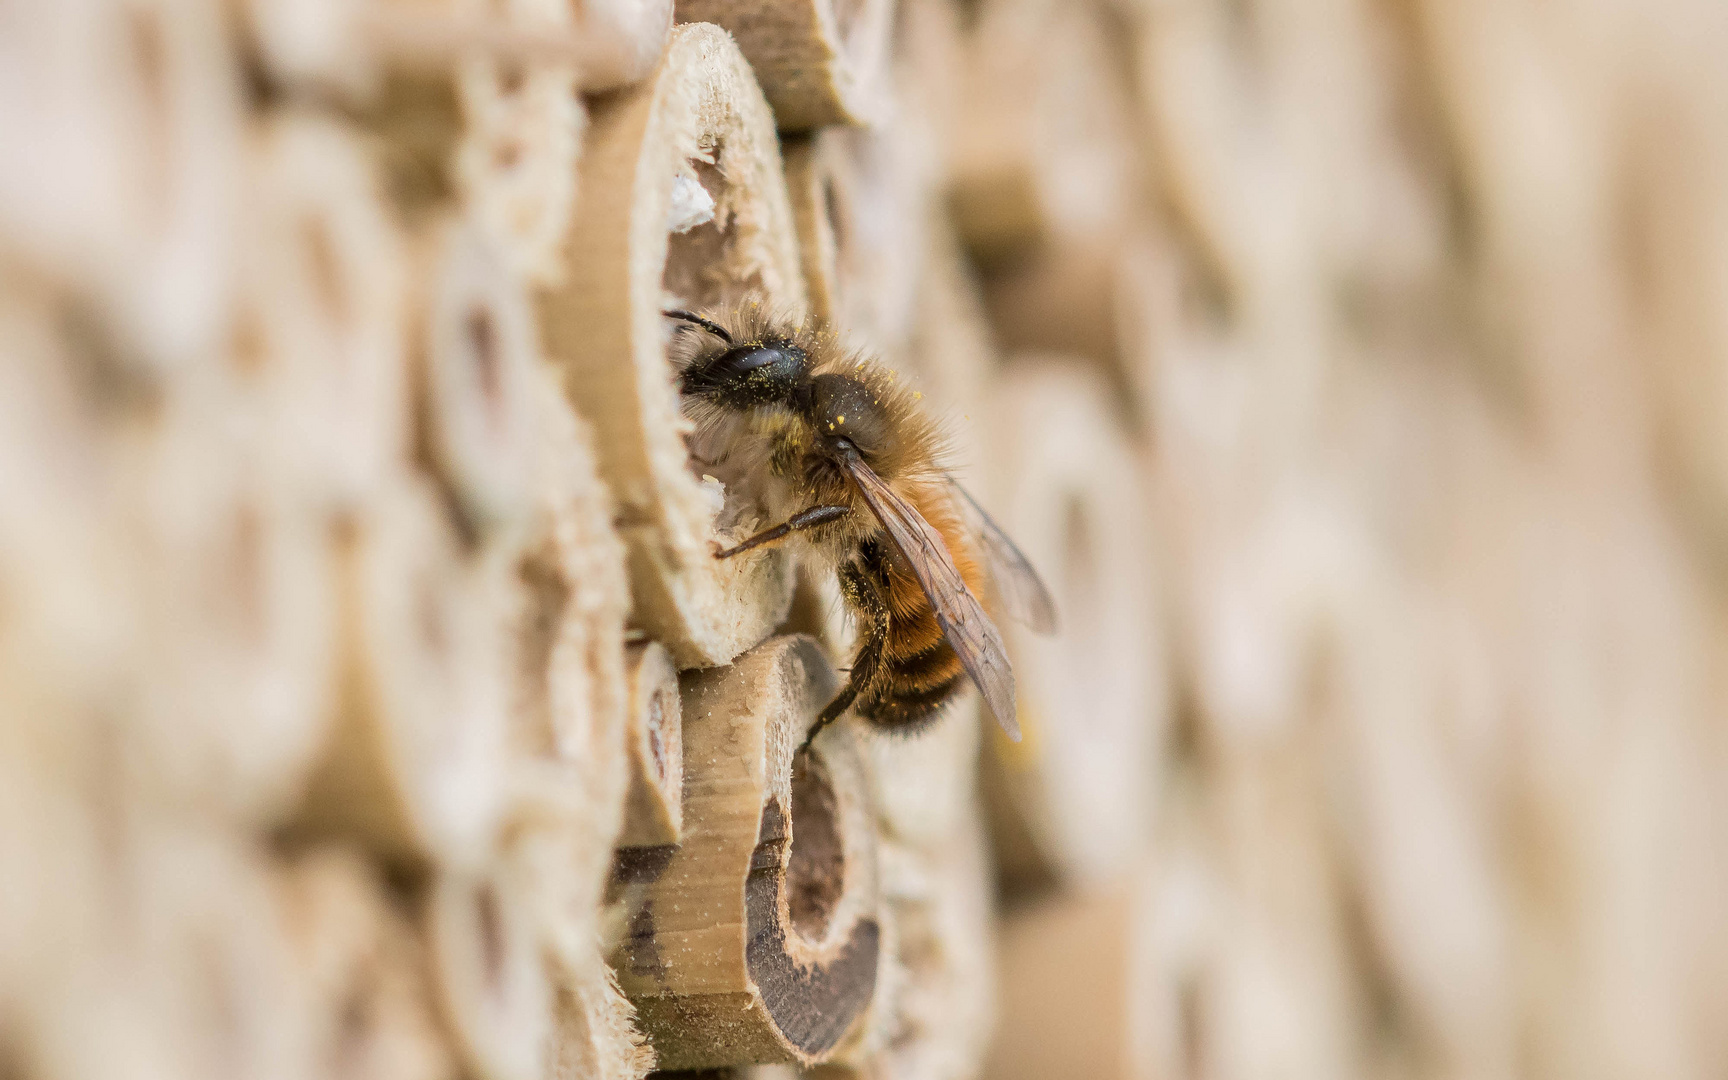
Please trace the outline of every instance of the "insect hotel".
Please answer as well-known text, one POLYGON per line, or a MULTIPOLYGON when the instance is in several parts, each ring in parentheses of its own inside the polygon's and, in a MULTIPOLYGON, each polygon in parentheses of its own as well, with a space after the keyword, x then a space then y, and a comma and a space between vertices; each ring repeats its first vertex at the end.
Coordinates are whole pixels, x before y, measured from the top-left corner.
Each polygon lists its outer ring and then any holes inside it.
POLYGON ((1724 523, 1728 523, 1728 24, 1703 0, 1542 4, 1441 0, 0 0, 0 1080, 1071 1080, 1411 1080, 1724 1076, 1728 990, 1724 523))

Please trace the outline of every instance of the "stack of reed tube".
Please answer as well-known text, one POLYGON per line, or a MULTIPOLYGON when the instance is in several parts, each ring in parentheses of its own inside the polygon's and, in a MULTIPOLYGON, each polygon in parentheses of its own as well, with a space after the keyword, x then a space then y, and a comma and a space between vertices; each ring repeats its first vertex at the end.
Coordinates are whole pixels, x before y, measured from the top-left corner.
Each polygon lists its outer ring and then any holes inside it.
POLYGON ((649 1071, 841 1078, 1715 1076, 1727 1065, 1720 811, 1723 492, 1724 34, 1704 3, 1508 6, 1469 0, 1289 5, 1135 0, 529 0, 415 5, 398 0, 74 0, 17 8, 0 39, 0 744, 0 1076, 13 1077, 643 1078, 649 1071), (1055 639, 1008 629, 1025 740, 1001 738, 968 691, 931 732, 907 740, 841 722, 798 754, 804 726, 845 674, 852 643, 834 585, 784 546, 717 563, 710 554, 769 524, 737 478, 705 476, 687 447, 661 309, 723 307, 751 299, 827 320, 912 385, 948 424, 955 472, 1045 574, 1060 609, 1055 639))
POLYGON ((0 53, 42 92, 7 102, 30 163, 0 166, 7 495, 20 512, 2 551, 0 861, 10 882, 0 946, 0 1070, 11 1076, 643 1077, 651 1068, 747 1068, 766 1063, 908 1077, 974 1075, 989 1033, 991 878, 974 770, 980 728, 970 697, 929 739, 896 743, 843 723, 795 754, 811 716, 835 691, 849 646, 827 584, 773 548, 719 564, 709 553, 763 524, 746 494, 708 482, 687 458, 660 308, 758 301, 842 322, 946 406, 979 400, 991 346, 941 198, 931 144, 895 131, 892 87, 903 81, 892 4, 770 3, 753 12, 632 0, 420 7, 386 0, 192 0, 23 12, 0 53))

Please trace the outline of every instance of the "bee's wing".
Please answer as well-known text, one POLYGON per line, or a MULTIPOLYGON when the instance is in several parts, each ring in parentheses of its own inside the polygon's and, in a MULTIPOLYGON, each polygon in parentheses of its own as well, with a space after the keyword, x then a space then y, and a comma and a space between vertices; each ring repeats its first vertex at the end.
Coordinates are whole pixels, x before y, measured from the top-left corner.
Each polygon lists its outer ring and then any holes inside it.
POLYGON ((845 450, 839 460, 871 510, 912 569, 936 615, 938 623, 969 676, 978 687, 997 722, 1012 740, 1019 741, 1013 674, 1000 633, 962 578, 941 535, 910 505, 877 476, 855 451, 845 450))
POLYGON ((1004 610, 1013 618, 1041 634, 1054 634, 1058 628, 1055 604, 1044 582, 1025 556, 991 516, 982 507, 951 475, 947 482, 960 498, 955 500, 960 506, 977 538, 1004 610))

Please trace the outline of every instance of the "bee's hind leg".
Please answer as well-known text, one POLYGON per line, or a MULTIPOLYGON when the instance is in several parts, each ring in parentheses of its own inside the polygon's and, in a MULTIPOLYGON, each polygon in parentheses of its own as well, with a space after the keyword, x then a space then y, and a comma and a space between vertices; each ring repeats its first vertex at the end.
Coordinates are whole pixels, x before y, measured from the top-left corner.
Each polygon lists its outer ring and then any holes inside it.
POLYGON ((869 686, 876 676, 881 660, 889 613, 877 590, 855 563, 848 563, 839 568, 838 581, 842 592, 852 607, 860 622, 861 641, 852 663, 847 683, 820 713, 800 748, 807 749, 815 737, 829 724, 840 717, 853 705, 861 689, 869 686))
POLYGON ((857 687, 849 682, 823 710, 816 720, 799 749, 800 753, 808 748, 818 734, 830 723, 846 712, 851 706, 857 695, 857 687))

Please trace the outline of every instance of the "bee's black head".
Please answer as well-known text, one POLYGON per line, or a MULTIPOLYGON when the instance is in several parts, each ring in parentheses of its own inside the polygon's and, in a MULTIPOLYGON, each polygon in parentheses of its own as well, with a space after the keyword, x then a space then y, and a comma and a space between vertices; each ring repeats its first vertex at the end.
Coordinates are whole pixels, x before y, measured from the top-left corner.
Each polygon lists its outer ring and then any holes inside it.
POLYGON ((699 357, 683 370, 679 378, 683 394, 707 399, 726 407, 742 409, 777 404, 791 405, 798 390, 808 379, 810 359, 803 349, 788 340, 767 340, 758 342, 733 345, 723 351, 699 357))

